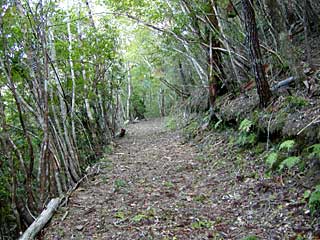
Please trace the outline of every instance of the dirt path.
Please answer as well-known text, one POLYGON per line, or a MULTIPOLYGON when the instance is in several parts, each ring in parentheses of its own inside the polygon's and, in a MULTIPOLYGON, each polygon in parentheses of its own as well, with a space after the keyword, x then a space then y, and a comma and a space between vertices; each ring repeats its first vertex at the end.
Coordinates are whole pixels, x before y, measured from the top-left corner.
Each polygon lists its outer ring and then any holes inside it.
MULTIPOLYGON (((263 239, 287 239, 297 235, 296 231, 305 234, 312 230, 306 218, 304 205, 291 200, 293 195, 300 202, 300 189, 294 192, 287 190, 280 182, 273 179, 269 180, 261 180, 262 169, 256 168, 254 164, 246 166, 250 173, 242 174, 240 170, 241 161, 227 145, 226 137, 221 135, 215 136, 215 141, 210 149, 212 155, 205 155, 189 144, 184 144, 182 139, 177 134, 165 130, 163 121, 157 120, 130 125, 127 136, 117 142, 118 146, 112 155, 105 158, 101 164, 100 174, 91 179, 77 189, 70 199, 68 206, 62 209, 56 215, 45 232, 43 239, 180 239, 241 239, 250 235, 256 235, 263 239), (219 154, 213 153, 219 150, 219 154)), ((250 155, 243 156, 243 161, 251 161, 250 155)))

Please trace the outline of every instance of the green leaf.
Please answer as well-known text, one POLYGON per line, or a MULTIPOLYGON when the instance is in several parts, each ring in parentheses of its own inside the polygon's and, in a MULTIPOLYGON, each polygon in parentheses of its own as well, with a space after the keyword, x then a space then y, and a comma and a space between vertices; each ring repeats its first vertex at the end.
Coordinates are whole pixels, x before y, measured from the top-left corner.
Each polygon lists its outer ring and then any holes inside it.
POLYGON ((260 239, 256 236, 248 236, 244 238, 241 239, 244 240, 258 240, 260 239))
POLYGON ((244 119, 240 124, 239 129, 241 132, 249 132, 251 127, 253 124, 253 122, 252 121, 248 119, 244 119))
POLYGON ((312 215, 314 215, 318 212, 320 212, 320 185, 317 185, 316 188, 316 190, 312 192, 311 196, 310 197, 308 205, 310 209, 312 215))
POLYGON ((125 180, 121 179, 116 179, 114 183, 115 187, 118 188, 123 188, 127 186, 127 184, 125 180))
POLYGON ((295 142, 294 140, 289 140, 285 141, 282 143, 281 144, 279 147, 279 150, 286 149, 287 151, 291 150, 294 146, 295 142))
POLYGON ((139 214, 135 216, 131 219, 132 221, 137 223, 138 222, 142 221, 142 220, 147 218, 147 216, 143 214, 139 214))
POLYGON ((308 156, 313 157, 320 157, 320 144, 315 144, 307 148, 308 151, 312 150, 310 151, 312 151, 310 155, 308 156))
POLYGON ((269 154, 266 160, 266 162, 270 168, 274 167, 274 164, 277 162, 278 158, 278 153, 274 152, 273 152, 269 154))
POLYGON ((192 228, 197 229, 209 229, 213 226, 213 222, 209 220, 197 220, 197 221, 192 223, 191 226, 192 228))
POLYGON ((282 171, 286 166, 289 170, 290 169, 300 162, 300 158, 295 156, 291 157, 286 158, 284 161, 282 161, 279 167, 279 170, 282 171))
POLYGON ((113 216, 116 218, 123 220, 126 218, 124 212, 119 211, 113 216))

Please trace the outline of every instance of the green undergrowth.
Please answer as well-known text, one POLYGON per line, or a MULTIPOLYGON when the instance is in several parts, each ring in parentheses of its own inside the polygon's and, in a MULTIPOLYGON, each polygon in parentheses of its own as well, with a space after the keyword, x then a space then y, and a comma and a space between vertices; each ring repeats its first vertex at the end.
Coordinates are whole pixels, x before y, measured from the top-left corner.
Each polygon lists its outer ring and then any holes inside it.
MULTIPOLYGON (((295 178, 296 174, 306 176, 311 172, 317 173, 320 168, 316 171, 317 166, 320 166, 320 143, 315 143, 307 144, 300 139, 292 137, 290 138, 280 135, 275 138, 269 138, 266 132, 262 132, 260 124, 261 116, 267 113, 255 111, 251 114, 252 118, 246 118, 240 119, 232 125, 223 121, 222 119, 218 119, 214 122, 209 122, 209 114, 195 115, 184 121, 177 117, 172 117, 168 118, 166 124, 169 129, 180 129, 186 140, 195 143, 201 149, 202 153, 197 159, 200 162, 207 164, 211 162, 209 155, 205 153, 210 151, 212 146, 217 144, 216 136, 224 136, 228 142, 226 148, 235 149, 236 156, 226 156, 225 159, 219 159, 219 164, 226 164, 227 161, 233 161, 234 166, 242 171, 248 164, 245 155, 249 153, 256 164, 263 166, 266 177, 279 176, 295 178), (212 141, 209 136, 213 136, 212 141)), ((282 103, 284 108, 278 111, 281 116, 273 115, 277 119, 283 124, 284 118, 291 108, 301 109, 309 104, 304 99, 299 97, 288 97, 282 103)), ((306 198, 306 204, 309 209, 312 216, 318 216, 320 212, 320 185, 309 188, 309 194, 306 198)), ((246 173, 247 176, 255 177, 256 173, 246 173)), ((217 164, 216 162, 211 164, 217 164)))
POLYGON ((169 116, 165 118, 165 124, 166 128, 171 129, 169 130, 174 130, 178 129, 179 125, 179 122, 175 117, 169 116))
POLYGON ((248 236, 244 238, 241 239, 244 240, 257 240, 261 239, 256 236, 248 236))

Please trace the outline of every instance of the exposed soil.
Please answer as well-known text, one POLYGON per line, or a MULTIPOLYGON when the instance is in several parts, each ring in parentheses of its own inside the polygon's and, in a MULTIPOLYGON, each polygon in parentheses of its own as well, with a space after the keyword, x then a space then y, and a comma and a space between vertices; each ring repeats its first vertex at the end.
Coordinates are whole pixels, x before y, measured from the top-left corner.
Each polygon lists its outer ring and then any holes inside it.
POLYGON ((159 119, 130 125, 124 138, 117 141, 117 145, 112 154, 107 156, 101 161, 99 174, 85 182, 73 193, 67 206, 60 209, 44 232, 41 239, 191 239, 240 239, 254 234, 261 239, 295 239, 300 235, 310 239, 317 239, 317 223, 310 216, 303 194, 307 188, 303 183, 304 176, 278 176, 266 178, 261 158, 256 160, 251 150, 241 151, 228 143, 228 134, 219 132, 208 135, 212 143, 203 148, 199 148, 198 144, 186 143, 178 132, 171 132, 164 127, 164 122, 159 119))

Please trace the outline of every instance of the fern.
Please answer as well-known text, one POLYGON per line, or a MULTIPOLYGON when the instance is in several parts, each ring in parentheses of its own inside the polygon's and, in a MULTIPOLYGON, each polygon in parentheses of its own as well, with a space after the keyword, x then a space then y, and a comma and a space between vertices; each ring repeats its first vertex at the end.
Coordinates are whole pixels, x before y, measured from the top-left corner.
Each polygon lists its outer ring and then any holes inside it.
POLYGON ((295 141, 293 140, 287 140, 283 142, 282 142, 279 147, 278 150, 269 154, 266 160, 266 162, 269 166, 271 168, 278 168, 279 171, 281 171, 285 168, 286 168, 290 169, 296 165, 300 162, 300 158, 296 156, 290 156, 284 159, 280 159, 279 158, 280 151, 284 149, 287 151, 291 150, 294 146, 295 145, 295 141))
POLYGON ((295 156, 290 157, 286 158, 284 161, 283 160, 279 166, 279 170, 282 171, 286 166, 289 170, 290 169, 296 165, 300 162, 300 158, 295 156))
POLYGON ((313 216, 318 212, 320 212, 320 185, 317 185, 316 188, 316 190, 312 192, 310 197, 308 205, 310 209, 311 213, 313 216))
POLYGON ((270 166, 268 167, 273 168, 275 163, 277 162, 278 158, 278 153, 274 152, 273 152, 269 154, 266 160, 266 163, 270 166))
POLYGON ((315 144, 309 147, 308 148, 309 151, 312 150, 311 154, 308 156, 313 157, 319 157, 320 159, 320 144, 315 144))
POLYGON ((286 149, 287 151, 291 150, 294 146, 295 145, 295 141, 293 140, 288 140, 286 141, 285 141, 282 143, 281 144, 279 147, 279 150, 286 149))
POLYGON ((239 129, 241 132, 245 132, 247 133, 249 132, 251 127, 253 124, 253 122, 251 120, 245 119, 240 123, 239 129))
POLYGON ((257 137, 255 133, 247 134, 249 133, 241 133, 238 138, 237 140, 237 144, 239 144, 241 146, 249 145, 253 145, 256 141, 257 137))

